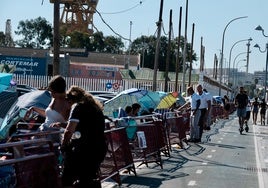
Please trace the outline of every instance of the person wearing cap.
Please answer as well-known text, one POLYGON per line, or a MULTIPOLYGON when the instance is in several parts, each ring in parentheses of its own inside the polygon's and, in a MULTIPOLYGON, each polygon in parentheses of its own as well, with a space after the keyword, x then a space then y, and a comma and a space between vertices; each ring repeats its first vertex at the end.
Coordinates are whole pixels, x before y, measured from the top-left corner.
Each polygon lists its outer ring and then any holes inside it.
MULTIPOLYGON (((66 124, 68 119, 71 107, 69 103, 66 99, 66 82, 64 78, 60 75, 56 75, 49 81, 47 89, 49 91, 52 98, 50 103, 46 109, 41 108, 34 106, 30 107, 27 112, 25 116, 25 119, 29 118, 30 115, 34 112, 38 113, 41 116, 45 117, 45 119, 44 123, 42 123, 38 129, 39 131, 58 130, 60 129, 53 127, 50 126, 54 123, 59 123, 66 124)), ((54 142, 60 142, 60 138, 59 134, 54 134, 47 136, 54 142)))

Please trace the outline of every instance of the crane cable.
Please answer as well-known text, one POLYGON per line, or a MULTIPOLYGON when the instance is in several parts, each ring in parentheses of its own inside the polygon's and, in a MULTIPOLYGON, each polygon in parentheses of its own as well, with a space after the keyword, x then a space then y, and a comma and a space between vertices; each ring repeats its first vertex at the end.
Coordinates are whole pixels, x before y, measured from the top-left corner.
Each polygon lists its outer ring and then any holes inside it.
MULTIPOLYGON (((103 23, 116 35, 124 40, 126 40, 130 42, 132 42, 131 39, 126 38, 121 35, 115 31, 114 30, 107 22, 103 19, 102 14, 117 14, 126 12, 131 10, 142 4, 145 0, 141 0, 139 3, 132 7, 122 11, 111 13, 102 13, 98 11, 98 10, 94 8, 94 9, 100 17, 103 23)), ((94 25, 93 27, 98 30, 94 25)))

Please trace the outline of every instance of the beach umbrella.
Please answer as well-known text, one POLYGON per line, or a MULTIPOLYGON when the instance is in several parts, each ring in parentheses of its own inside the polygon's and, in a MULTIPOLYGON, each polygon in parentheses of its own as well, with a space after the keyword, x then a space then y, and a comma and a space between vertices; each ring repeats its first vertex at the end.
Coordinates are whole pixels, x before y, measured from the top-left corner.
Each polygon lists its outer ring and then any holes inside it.
POLYGON ((10 83, 12 79, 12 74, 8 73, 0 73, 0 92, 4 91, 5 90, 10 87, 10 83))
POLYGON ((33 106, 45 109, 49 104, 51 100, 51 98, 50 93, 46 90, 36 90, 24 94, 20 96, 16 102, 10 109, 4 118, 0 126, 0 140, 8 137, 10 129, 13 125, 18 123, 21 119, 22 120, 25 114, 20 114, 27 111, 23 110, 22 112, 22 109, 27 109, 33 106))
POLYGON ((177 92, 169 92, 162 96, 160 101, 156 108, 157 109, 166 109, 170 108, 173 104, 177 102, 177 98, 179 97, 179 93, 177 92))
POLYGON ((121 92, 113 98, 109 100, 104 103, 104 114, 110 117, 113 117, 113 112, 117 109, 121 108, 125 109, 126 106, 130 106, 134 103, 139 103, 141 106, 140 112, 145 112, 143 111, 149 112, 149 108, 155 109, 157 105, 158 105, 160 101, 160 97, 158 93, 156 92, 151 91, 142 89, 132 88, 131 89, 125 90, 121 92))

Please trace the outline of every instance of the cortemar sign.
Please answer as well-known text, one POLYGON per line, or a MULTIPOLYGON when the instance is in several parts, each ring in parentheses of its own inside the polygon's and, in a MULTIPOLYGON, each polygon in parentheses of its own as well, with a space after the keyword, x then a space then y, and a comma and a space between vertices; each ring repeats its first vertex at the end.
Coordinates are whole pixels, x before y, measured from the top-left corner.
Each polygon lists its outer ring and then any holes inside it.
POLYGON ((0 64, 12 65, 16 67, 14 73, 18 74, 33 75, 46 75, 47 66, 46 64, 46 60, 45 58, 27 57, 9 56, 2 56, 4 55, 0 56, 0 64))

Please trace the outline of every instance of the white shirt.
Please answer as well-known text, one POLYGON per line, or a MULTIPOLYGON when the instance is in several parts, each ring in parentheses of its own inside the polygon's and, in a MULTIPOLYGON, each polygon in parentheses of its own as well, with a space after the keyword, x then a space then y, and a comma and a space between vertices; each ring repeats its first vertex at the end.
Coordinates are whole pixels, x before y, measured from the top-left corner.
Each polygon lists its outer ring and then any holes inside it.
POLYGON ((201 95, 197 94, 198 95, 199 95, 201 100, 200 107, 198 108, 203 109, 207 109, 208 107, 208 99, 209 101, 208 95, 204 92, 203 91, 201 95))
POLYGON ((190 99, 191 106, 191 110, 195 110, 197 107, 197 100, 200 100, 201 99, 199 95, 195 93, 194 92, 190 99))

